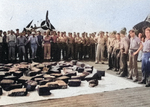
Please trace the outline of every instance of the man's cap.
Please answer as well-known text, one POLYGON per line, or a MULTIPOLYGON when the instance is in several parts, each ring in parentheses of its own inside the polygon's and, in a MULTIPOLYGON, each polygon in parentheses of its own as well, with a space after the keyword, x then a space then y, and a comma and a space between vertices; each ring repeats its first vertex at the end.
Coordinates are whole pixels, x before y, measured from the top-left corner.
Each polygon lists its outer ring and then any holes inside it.
POLYGON ((32 32, 32 35, 35 35, 35 32, 32 32))

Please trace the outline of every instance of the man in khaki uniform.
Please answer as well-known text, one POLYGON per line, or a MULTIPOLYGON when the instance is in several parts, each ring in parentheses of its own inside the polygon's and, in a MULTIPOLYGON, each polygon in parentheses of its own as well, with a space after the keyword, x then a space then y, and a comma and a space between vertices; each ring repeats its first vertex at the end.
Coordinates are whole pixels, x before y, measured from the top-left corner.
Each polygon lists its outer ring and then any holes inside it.
POLYGON ((67 58, 69 58, 73 59, 74 58, 73 54, 74 50, 74 45, 73 47, 74 43, 74 38, 72 37, 72 33, 68 33, 69 36, 67 42, 68 50, 67 54, 67 58))
POLYGON ((94 40, 97 40, 97 44, 96 55, 96 59, 95 64, 98 64, 100 60, 103 65, 104 63, 104 50, 106 42, 106 40, 104 36, 104 32, 100 31, 102 32, 99 32, 99 36, 94 38, 96 39, 94 40))
POLYGON ((112 54, 114 46, 114 42, 116 38, 116 31, 113 31, 113 32, 110 36, 108 40, 108 45, 107 43, 108 51, 108 64, 109 68, 106 70, 112 70, 113 68, 113 59, 112 54))
POLYGON ((61 36, 58 37, 58 41, 60 50, 60 53, 62 51, 63 60, 65 60, 66 56, 65 49, 66 41, 67 41, 65 37, 63 36, 63 32, 61 32, 61 36))
POLYGON ((73 35, 74 40, 73 47, 74 51, 73 49, 73 57, 76 61, 77 60, 76 57, 76 52, 75 54, 76 50, 76 46, 75 39, 77 34, 76 33, 75 31, 73 35))
POLYGON ((81 60, 82 58, 82 43, 83 43, 82 39, 79 35, 79 33, 77 33, 77 35, 75 39, 75 45, 76 43, 75 47, 75 51, 76 49, 75 54, 75 59, 76 59, 79 60, 77 59, 81 60))
POLYGON ((82 44, 81 48, 82 46, 82 58, 84 58, 85 60, 86 54, 86 38, 85 37, 86 33, 84 33, 86 32, 82 33, 82 38, 81 36, 82 42, 81 46, 82 44))
POLYGON ((119 71, 120 65, 120 58, 119 54, 120 50, 120 44, 121 38, 120 37, 120 33, 117 33, 116 36, 116 40, 114 41, 114 45, 113 52, 112 53, 114 57, 114 62, 113 60, 114 65, 113 65, 115 69, 115 71, 119 71))
POLYGON ((88 37, 88 33, 86 33, 86 38, 85 36, 86 42, 86 56, 88 56, 88 60, 90 55, 90 53, 89 55, 90 51, 90 47, 91 43, 90 42, 90 38, 88 37))
POLYGON ((61 60, 61 48, 59 40, 60 35, 61 35, 59 31, 57 33, 57 53, 58 51, 57 55, 58 53, 56 60, 57 58, 57 61, 61 60))
POLYGON ((90 60, 95 60, 95 45, 96 41, 94 40, 95 36, 93 33, 91 34, 90 35, 89 39, 90 43, 90 47, 89 51, 90 49, 89 56, 90 60))
MULTIPOLYGON (((106 60, 108 56, 107 47, 108 49, 107 45, 105 45, 104 56, 106 60)), ((105 36, 106 40, 106 44, 108 43, 108 33, 107 31, 105 36)))
POLYGON ((64 58, 66 61, 67 57, 68 48, 67 44, 68 36, 67 37, 66 32, 64 32, 63 36, 65 40, 64 47, 64 58))
POLYGON ((128 79, 133 79, 134 82, 138 81, 138 73, 137 64, 137 60, 138 54, 134 55, 132 54, 137 51, 140 45, 140 38, 139 38, 135 35, 135 31, 133 29, 129 31, 130 37, 130 41, 129 56, 129 74, 128 79))
POLYGON ((121 65, 120 63, 121 67, 120 65, 120 71, 117 73, 120 74, 120 77, 124 77, 128 75, 127 65, 127 61, 129 48, 130 43, 129 39, 126 35, 126 30, 121 30, 120 32, 121 38, 120 53, 120 61, 121 65))

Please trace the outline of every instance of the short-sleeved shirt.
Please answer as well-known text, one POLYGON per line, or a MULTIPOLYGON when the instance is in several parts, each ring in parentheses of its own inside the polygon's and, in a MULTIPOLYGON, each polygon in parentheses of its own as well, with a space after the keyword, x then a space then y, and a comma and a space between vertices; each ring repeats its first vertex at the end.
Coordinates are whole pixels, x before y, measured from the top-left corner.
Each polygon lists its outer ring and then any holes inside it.
POLYGON ((126 37, 121 38, 121 42, 120 49, 123 49, 125 51, 123 52, 127 54, 129 49, 130 42, 129 38, 125 36, 126 37))
POLYGON ((94 38, 97 39, 97 43, 103 45, 107 42, 106 41, 105 37, 101 37, 97 36, 99 37, 94 38))
POLYGON ((22 36, 23 37, 18 37, 17 40, 17 45, 20 46, 25 46, 26 41, 27 41, 26 37, 22 36))
POLYGON ((141 42, 139 38, 136 36, 132 38, 130 38, 130 49, 133 50, 138 50, 139 46, 140 46, 140 42, 141 42))
POLYGON ((147 40, 141 44, 143 44, 143 52, 150 52, 150 39, 147 40))
POLYGON ((115 40, 114 43, 114 49, 120 49, 120 40, 115 40))
POLYGON ((36 36, 32 37, 34 36, 30 36, 29 39, 29 40, 31 44, 31 45, 36 44, 38 44, 38 40, 36 36))

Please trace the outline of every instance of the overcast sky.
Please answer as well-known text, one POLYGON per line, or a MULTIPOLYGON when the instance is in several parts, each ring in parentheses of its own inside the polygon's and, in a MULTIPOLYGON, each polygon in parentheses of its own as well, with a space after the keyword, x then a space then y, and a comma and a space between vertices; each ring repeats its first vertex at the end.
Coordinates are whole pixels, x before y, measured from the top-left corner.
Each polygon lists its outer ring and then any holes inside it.
POLYGON ((45 19, 46 12, 48 9, 49 13, 49 18, 52 24, 55 26, 56 30, 71 32, 85 32, 83 31, 90 32, 97 32, 102 30, 105 31, 111 31, 115 30, 120 31, 122 27, 127 27, 128 30, 132 28, 135 24, 144 20, 150 12, 150 0, 1 0, 0 7, 0 29, 5 30, 15 29, 18 28, 21 30, 32 20, 34 20, 33 24, 37 24, 37 21, 40 21, 45 19))

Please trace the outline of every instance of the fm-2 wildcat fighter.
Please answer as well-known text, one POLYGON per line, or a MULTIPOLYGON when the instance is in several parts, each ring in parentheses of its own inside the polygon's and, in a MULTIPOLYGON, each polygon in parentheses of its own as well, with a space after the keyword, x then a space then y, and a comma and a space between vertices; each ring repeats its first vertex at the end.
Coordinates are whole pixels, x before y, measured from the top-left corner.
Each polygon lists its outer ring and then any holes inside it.
POLYGON ((48 10, 46 13, 46 19, 44 21, 43 20, 38 28, 35 23, 33 28, 32 24, 33 20, 24 28, 24 31, 39 30, 42 31, 40 30, 44 31, 48 30, 52 31, 56 29, 55 28, 51 23, 48 17, 48 10))

